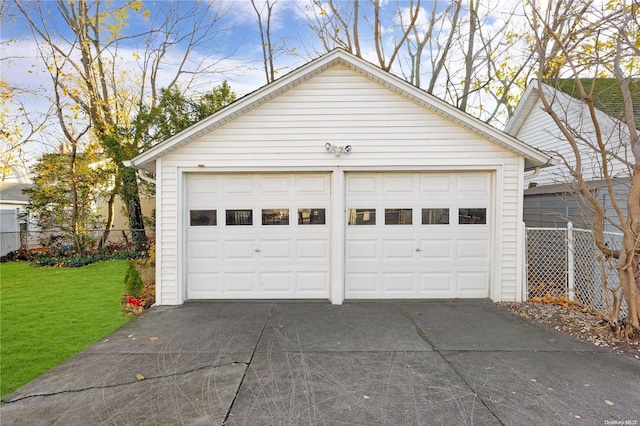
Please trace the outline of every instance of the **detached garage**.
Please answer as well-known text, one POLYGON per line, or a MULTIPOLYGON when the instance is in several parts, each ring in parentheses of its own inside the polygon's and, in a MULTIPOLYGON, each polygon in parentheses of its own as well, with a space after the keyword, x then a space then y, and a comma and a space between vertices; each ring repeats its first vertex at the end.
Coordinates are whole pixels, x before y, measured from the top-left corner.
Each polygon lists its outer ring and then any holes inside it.
POLYGON ((346 299, 476 298, 489 297, 496 301, 522 299, 522 192, 524 171, 546 165, 549 157, 369 63, 342 50, 335 50, 245 97, 131 160, 127 165, 156 174, 157 302, 168 305, 196 299, 328 299, 339 305, 346 299))

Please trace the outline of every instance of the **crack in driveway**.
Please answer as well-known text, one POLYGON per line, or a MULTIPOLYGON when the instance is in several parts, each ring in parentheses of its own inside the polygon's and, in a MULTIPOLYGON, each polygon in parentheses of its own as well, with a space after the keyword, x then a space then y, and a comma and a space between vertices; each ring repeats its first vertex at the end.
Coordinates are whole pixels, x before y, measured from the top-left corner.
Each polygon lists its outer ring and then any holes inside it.
POLYGON ((180 372, 155 376, 144 376, 144 378, 118 383, 106 385, 92 386, 74 389, 69 389, 61 391, 42 393, 37 393, 28 395, 7 401, 3 399, 1 400, 3 404, 10 404, 32 398, 52 396, 71 393, 79 393, 91 390, 106 389, 126 386, 144 381, 151 381, 175 377, 180 377, 195 372, 204 370, 220 368, 237 365, 245 365, 245 372, 250 362, 238 362, 234 361, 229 363, 213 365, 205 365, 180 372))

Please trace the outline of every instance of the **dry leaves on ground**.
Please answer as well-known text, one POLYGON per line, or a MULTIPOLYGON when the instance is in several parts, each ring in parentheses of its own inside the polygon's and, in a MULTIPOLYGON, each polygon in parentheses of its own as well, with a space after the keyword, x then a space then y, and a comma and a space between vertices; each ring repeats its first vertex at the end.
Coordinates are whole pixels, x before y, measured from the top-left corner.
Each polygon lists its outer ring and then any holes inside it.
POLYGON ((593 313, 579 309, 573 306, 566 307, 556 303, 510 302, 500 302, 498 305, 516 314, 550 327, 562 333, 592 344, 596 346, 606 348, 612 351, 626 354, 640 360, 640 338, 637 334, 628 339, 619 337, 614 334, 605 320, 601 317, 593 313))

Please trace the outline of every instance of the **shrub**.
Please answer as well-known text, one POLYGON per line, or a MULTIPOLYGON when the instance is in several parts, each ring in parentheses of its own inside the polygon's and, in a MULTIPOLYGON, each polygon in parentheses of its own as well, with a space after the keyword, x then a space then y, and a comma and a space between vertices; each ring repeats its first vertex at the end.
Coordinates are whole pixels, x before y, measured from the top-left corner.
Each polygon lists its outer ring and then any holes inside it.
POLYGON ((133 260, 129 260, 127 266, 124 282, 125 282, 125 293, 136 298, 140 298, 141 295, 144 288, 144 284, 142 280, 140 272, 137 270, 135 262, 133 260))

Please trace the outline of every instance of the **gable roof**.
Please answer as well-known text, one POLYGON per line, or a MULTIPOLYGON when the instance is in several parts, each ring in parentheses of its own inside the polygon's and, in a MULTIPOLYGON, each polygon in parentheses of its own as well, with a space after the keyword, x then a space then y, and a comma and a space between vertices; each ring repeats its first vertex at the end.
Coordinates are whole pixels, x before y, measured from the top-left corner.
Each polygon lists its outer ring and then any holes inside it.
MULTIPOLYGON (((579 79, 587 93, 593 93, 593 98, 594 106, 603 112, 614 118, 624 121, 624 98, 619 84, 617 80, 612 78, 601 78, 597 79, 579 79)), ((576 79, 558 79, 551 81, 546 81, 545 83, 557 88, 575 99, 582 100, 579 91, 576 79)), ((629 83, 634 113, 634 117, 637 124, 640 125, 640 79, 632 79, 629 83)))
MULTIPOLYGON (((623 96, 619 85, 616 79, 607 78, 580 80, 587 92, 592 92, 594 105, 599 111, 617 120, 624 120, 623 96)), ((530 82, 520 100, 512 116, 505 127, 505 132, 511 135, 516 135, 537 102, 539 97, 536 79, 530 82)), ((575 79, 554 79, 543 81, 544 86, 553 91, 557 90, 576 100, 583 102, 575 79)), ((640 79, 634 79, 629 82, 636 125, 640 127, 640 79)))
POLYGON ((440 99, 378 67, 342 49, 336 49, 294 70, 280 78, 235 101, 208 117, 147 150, 131 160, 124 162, 126 166, 146 170, 155 171, 155 160, 203 135, 212 131, 228 122, 308 80, 329 68, 338 65, 344 66, 391 90, 407 99, 512 152, 525 158, 525 168, 530 169, 546 165, 551 161, 550 157, 538 150, 460 110, 440 99))
POLYGON ((6 203, 21 204, 26 204, 30 201, 28 195, 24 194, 21 190, 31 188, 35 185, 27 183, 9 182, 3 181, 5 182, 0 182, 0 202, 6 203))

